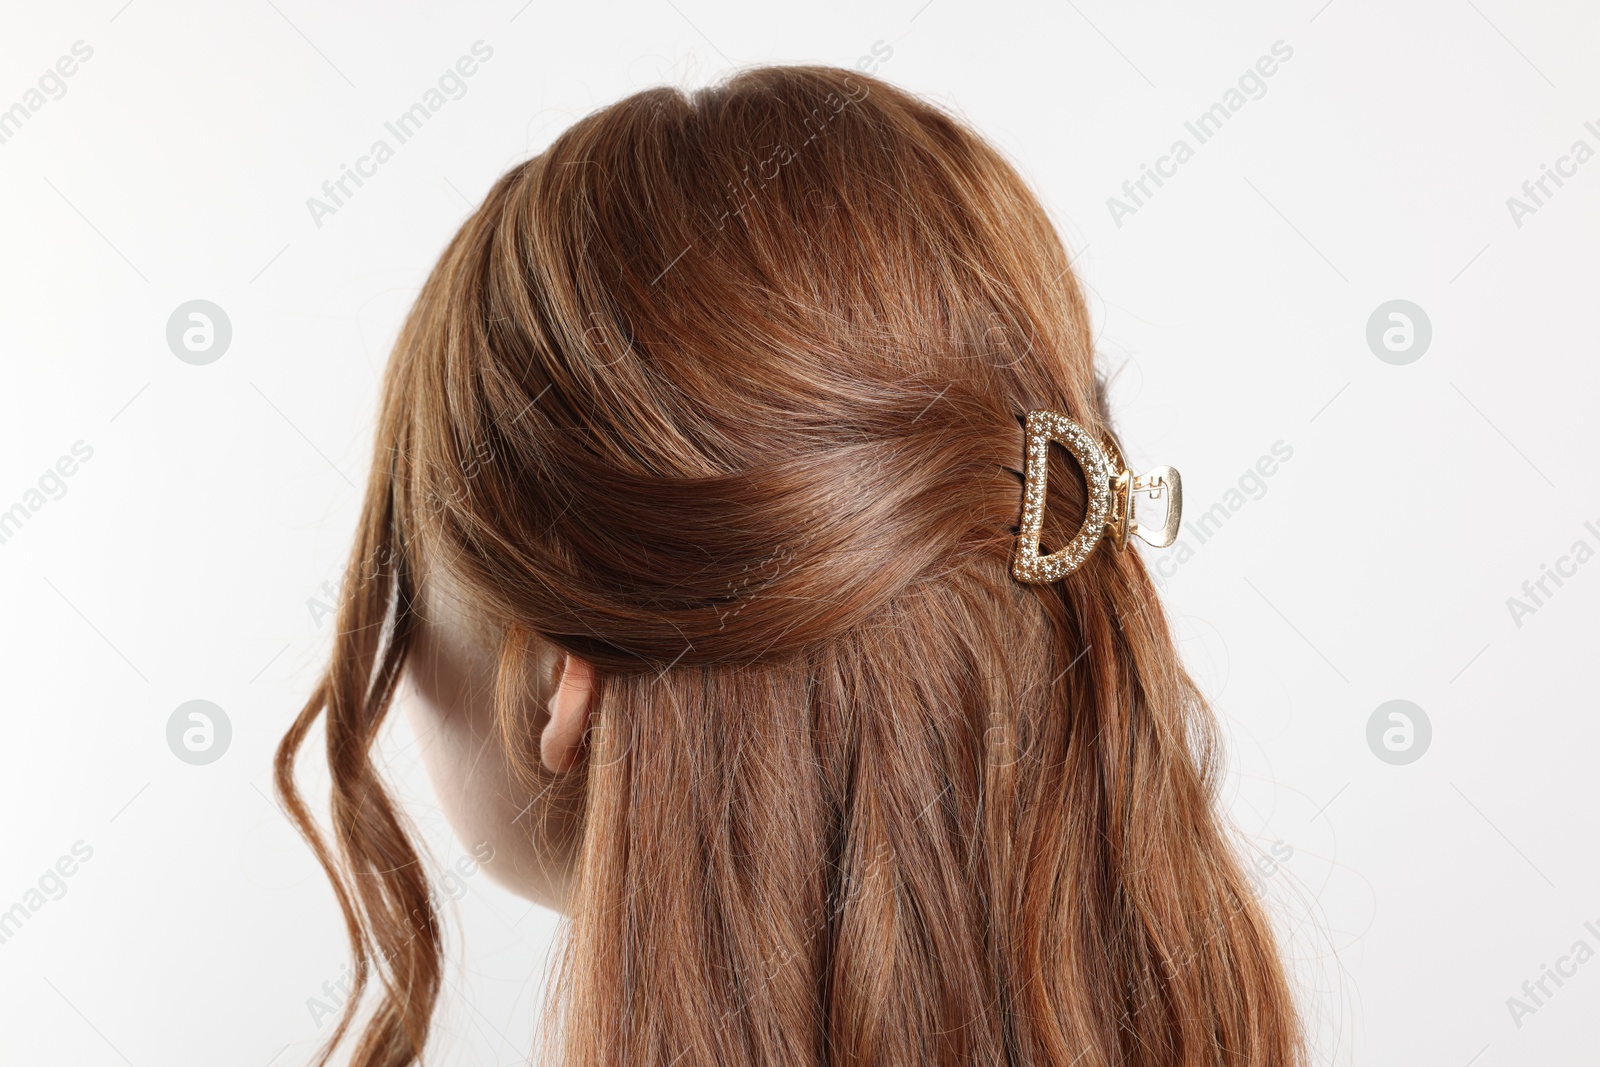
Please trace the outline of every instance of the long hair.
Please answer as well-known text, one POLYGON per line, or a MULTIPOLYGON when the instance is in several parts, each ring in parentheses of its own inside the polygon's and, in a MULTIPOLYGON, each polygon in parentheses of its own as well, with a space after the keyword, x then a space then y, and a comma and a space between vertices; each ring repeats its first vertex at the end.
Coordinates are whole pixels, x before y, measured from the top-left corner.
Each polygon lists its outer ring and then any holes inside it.
MULTIPOLYGON (((1111 437, 1084 300, 1057 232, 1013 167, 952 114, 876 79, 835 68, 792 66, 747 70, 710 89, 642 91, 585 118, 499 180, 445 249, 408 317, 387 370, 373 465, 341 596, 332 662, 277 751, 276 787, 333 882, 354 952, 356 988, 320 1062, 347 1036, 371 973, 381 986, 352 1058, 360 1067, 397 1067, 419 1059, 442 980, 440 925, 419 859, 370 756, 414 636, 420 546, 445 560, 486 616, 506 621, 497 716, 512 757, 538 782, 537 731, 517 697, 535 638, 596 666, 586 764, 564 780, 583 800, 563 951, 549 1005, 547 1061, 569 1067, 806 1067, 1289 1065, 1303 1063, 1302 1033, 1272 932, 1217 808, 1213 719, 1177 654, 1149 573, 1137 553, 1103 545, 1064 581, 1025 586, 1009 570, 1021 515, 1025 412, 1047 406, 1111 437), (296 751, 324 713, 334 845, 325 843, 293 783, 296 751)), ((1044 546, 1064 546, 1085 514, 1085 485, 1070 455, 1052 448, 1044 546)))

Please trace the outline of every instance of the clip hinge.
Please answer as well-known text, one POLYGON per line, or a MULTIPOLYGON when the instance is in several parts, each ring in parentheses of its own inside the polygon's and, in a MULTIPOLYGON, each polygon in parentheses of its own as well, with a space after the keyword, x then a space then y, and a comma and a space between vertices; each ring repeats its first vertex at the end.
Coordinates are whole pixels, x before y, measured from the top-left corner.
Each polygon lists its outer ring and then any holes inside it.
MULTIPOLYGON (((1129 534, 1135 534, 1155 548, 1168 547, 1176 541, 1182 510, 1182 484, 1178 472, 1170 466, 1156 467, 1142 475, 1136 476, 1123 467, 1112 479, 1113 503, 1107 529, 1116 548, 1125 548, 1129 534), (1134 496, 1142 493, 1152 500, 1161 500, 1166 493, 1166 511, 1163 523, 1158 529, 1143 525, 1135 519, 1134 496)), ((1108 441, 1108 447, 1120 468, 1120 455, 1108 441)))
POLYGON ((1160 499, 1162 491, 1166 484, 1162 476, 1153 472, 1149 475, 1136 477, 1131 481, 1130 491, 1136 493, 1141 492, 1146 493, 1154 500, 1160 499))
POLYGON ((1124 509, 1122 526, 1124 543, 1128 532, 1135 534, 1155 548, 1168 547, 1176 541, 1182 510, 1182 492, 1181 479, 1176 470, 1170 466, 1156 467, 1142 476, 1134 477, 1125 470, 1119 483, 1125 478, 1126 492, 1121 502, 1124 509), (1167 494, 1164 521, 1158 529, 1137 522, 1134 517, 1134 494, 1144 493, 1152 500, 1160 500, 1165 490, 1167 494))

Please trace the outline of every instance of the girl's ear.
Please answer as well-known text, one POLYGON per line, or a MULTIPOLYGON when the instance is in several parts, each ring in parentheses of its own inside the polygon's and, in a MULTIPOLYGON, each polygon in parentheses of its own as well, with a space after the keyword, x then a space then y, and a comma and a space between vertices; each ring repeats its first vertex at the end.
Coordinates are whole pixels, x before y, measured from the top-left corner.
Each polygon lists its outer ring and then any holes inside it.
POLYGON ((553 693, 548 702, 549 718, 541 737, 541 761, 548 770, 559 773, 569 770, 576 762, 590 714, 590 694, 593 682, 593 668, 588 662, 563 652, 560 667, 560 674, 553 693))

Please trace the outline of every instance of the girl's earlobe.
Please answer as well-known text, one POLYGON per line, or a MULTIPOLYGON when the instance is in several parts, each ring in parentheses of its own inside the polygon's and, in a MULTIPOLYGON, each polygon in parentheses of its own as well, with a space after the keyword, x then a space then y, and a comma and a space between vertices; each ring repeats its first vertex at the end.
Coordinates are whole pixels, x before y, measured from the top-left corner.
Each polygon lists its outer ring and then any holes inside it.
POLYGON ((541 737, 541 761, 548 770, 559 773, 569 770, 576 762, 590 714, 590 695, 593 684, 593 668, 588 662, 570 654, 563 653, 555 688, 548 702, 549 718, 541 737))

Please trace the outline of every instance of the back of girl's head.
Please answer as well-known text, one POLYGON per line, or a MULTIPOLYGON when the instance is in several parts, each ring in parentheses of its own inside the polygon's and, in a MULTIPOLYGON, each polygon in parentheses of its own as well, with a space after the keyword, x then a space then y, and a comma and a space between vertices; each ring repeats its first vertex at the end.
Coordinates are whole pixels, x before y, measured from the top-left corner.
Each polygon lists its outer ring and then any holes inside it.
MULTIPOLYGON (((420 1046, 439 987, 439 934, 422 875, 367 753, 403 667, 421 569, 444 568, 503 629, 501 729, 537 781, 537 736, 516 702, 531 647, 543 641, 593 663, 597 674, 586 764, 563 781, 585 804, 551 1034, 553 1058, 569 1065, 1298 1064, 1298 1027, 1271 934, 1215 811, 1209 713, 1180 666, 1148 573, 1137 555, 1103 546, 1063 582, 1024 586, 1009 573, 1022 506, 1024 414, 1048 406, 1109 438, 1084 304, 1058 235, 1013 168, 956 118, 877 79, 828 67, 753 69, 705 91, 643 91, 586 118, 499 180, 441 257, 404 328, 388 372, 376 457, 328 674, 282 747, 279 782, 287 792, 294 748, 325 708, 339 862, 317 845, 341 895, 364 974, 370 956, 387 989, 357 1062, 398 1063, 420 1046)), ((1044 543, 1064 545, 1085 514, 1084 481, 1063 449, 1053 450, 1044 543)))

